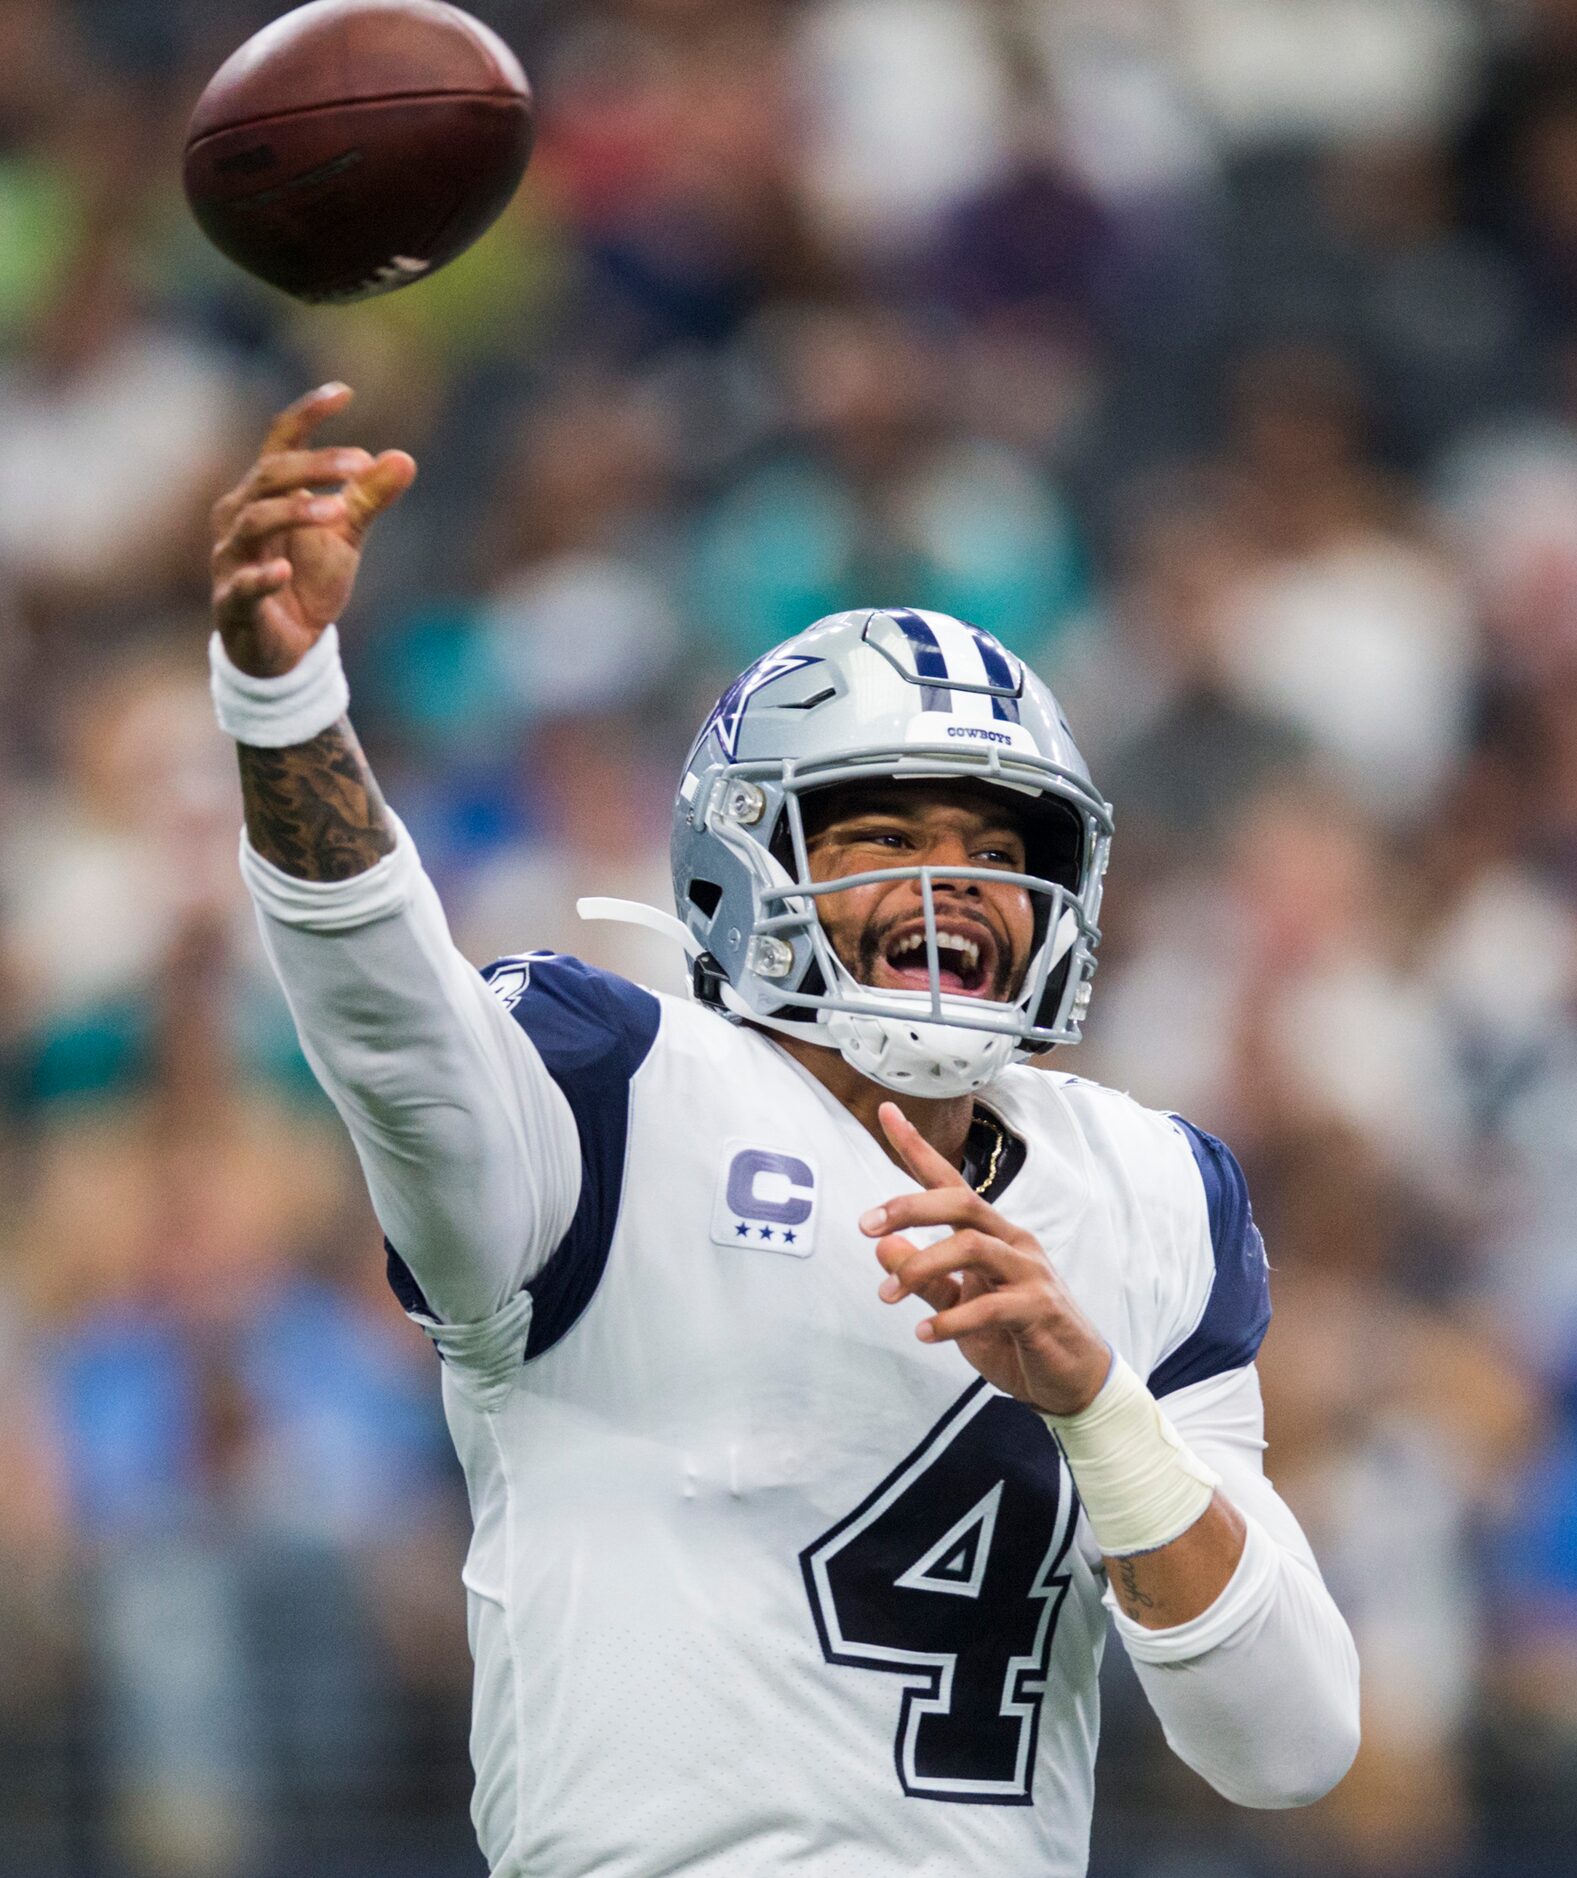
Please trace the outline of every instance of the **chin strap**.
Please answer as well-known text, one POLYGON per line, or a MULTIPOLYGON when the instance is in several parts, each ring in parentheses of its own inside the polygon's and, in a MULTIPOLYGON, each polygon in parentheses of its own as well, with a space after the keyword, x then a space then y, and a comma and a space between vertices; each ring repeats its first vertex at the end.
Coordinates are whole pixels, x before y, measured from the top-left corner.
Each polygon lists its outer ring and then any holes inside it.
POLYGON ((718 989, 724 1010, 740 1021, 790 1037, 831 1047, 830 1041, 814 1013, 800 1018, 785 1018, 763 1015, 753 1010, 725 979, 718 989))
POLYGON ((576 912, 580 918, 590 921, 603 920, 633 925, 651 931, 680 945, 689 961, 699 957, 704 948, 676 916, 645 904, 609 897, 584 897, 576 900, 576 912))

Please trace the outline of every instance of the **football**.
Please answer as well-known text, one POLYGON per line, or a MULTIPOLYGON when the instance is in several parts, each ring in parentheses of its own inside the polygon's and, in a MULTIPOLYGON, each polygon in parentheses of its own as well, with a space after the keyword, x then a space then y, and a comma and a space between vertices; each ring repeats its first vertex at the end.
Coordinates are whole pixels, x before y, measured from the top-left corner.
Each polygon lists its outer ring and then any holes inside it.
POLYGON ((185 142, 184 185, 192 211, 208 238, 237 265, 303 302, 349 302, 402 288, 431 274, 474 242, 507 206, 528 162, 534 129, 531 91, 515 53, 489 28, 443 0, 313 0, 259 30, 220 67, 196 105, 185 142))

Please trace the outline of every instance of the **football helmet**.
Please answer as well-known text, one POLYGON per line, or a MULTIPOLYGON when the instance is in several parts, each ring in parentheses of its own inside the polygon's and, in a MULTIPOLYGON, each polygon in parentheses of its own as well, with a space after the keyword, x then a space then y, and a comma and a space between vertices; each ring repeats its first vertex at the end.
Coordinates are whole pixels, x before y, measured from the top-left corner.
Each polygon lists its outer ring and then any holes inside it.
POLYGON ((1094 786, 1058 703, 1043 684, 987 632, 942 614, 894 607, 829 615, 758 660, 731 685, 704 723, 683 770, 671 823, 674 888, 698 997, 727 1015, 836 1048, 859 1071, 893 1090, 936 1097, 973 1093, 1014 1060, 1079 1038, 1096 960, 1097 920, 1112 827, 1111 810, 1094 786), (1025 828, 1029 858, 1022 876, 991 868, 895 866, 818 883, 811 878, 805 824, 806 798, 829 787, 913 779, 971 780, 1011 793, 1025 828), (1031 957, 1010 1001, 990 1001, 942 989, 934 882, 989 878, 1023 887, 1035 908, 1031 957), (928 990, 875 988, 856 979, 836 953, 818 917, 818 898, 856 885, 915 879, 920 883, 928 990))

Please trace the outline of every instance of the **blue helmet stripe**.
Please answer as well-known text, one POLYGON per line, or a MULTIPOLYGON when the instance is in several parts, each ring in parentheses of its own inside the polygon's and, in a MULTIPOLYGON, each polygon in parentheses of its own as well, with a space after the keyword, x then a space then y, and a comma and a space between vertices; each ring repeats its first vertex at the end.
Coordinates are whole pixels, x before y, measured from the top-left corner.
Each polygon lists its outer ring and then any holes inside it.
POLYGON ((951 711, 951 697, 946 688, 952 681, 942 649, 932 629, 919 615, 909 609, 889 609, 887 615, 897 623, 914 649, 916 671, 922 680, 941 681, 924 684, 922 688, 922 709, 929 711, 951 711))
MULTIPOLYGON (((1010 694, 1018 689, 1011 662, 997 641, 981 629, 971 626, 970 631, 979 649, 988 682, 1010 694)), ((1020 719, 1019 702, 1015 695, 993 695, 993 715, 999 720, 1017 723, 1020 719)))

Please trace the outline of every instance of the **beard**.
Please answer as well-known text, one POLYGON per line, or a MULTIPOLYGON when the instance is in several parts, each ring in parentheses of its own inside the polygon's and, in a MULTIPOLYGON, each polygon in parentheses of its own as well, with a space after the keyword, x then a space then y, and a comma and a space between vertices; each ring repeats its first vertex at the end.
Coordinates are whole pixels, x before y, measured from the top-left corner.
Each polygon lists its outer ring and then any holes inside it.
MULTIPOLYGON (((880 926, 868 926, 861 931, 852 960, 835 938, 832 942, 834 950, 844 965, 861 984, 875 987, 877 967, 884 961, 888 939, 897 926, 906 922, 894 919, 880 926)), ((974 991, 952 993, 999 1003, 1007 1003, 1017 987, 1022 972, 999 939, 994 946, 995 959, 989 983, 974 991)))

